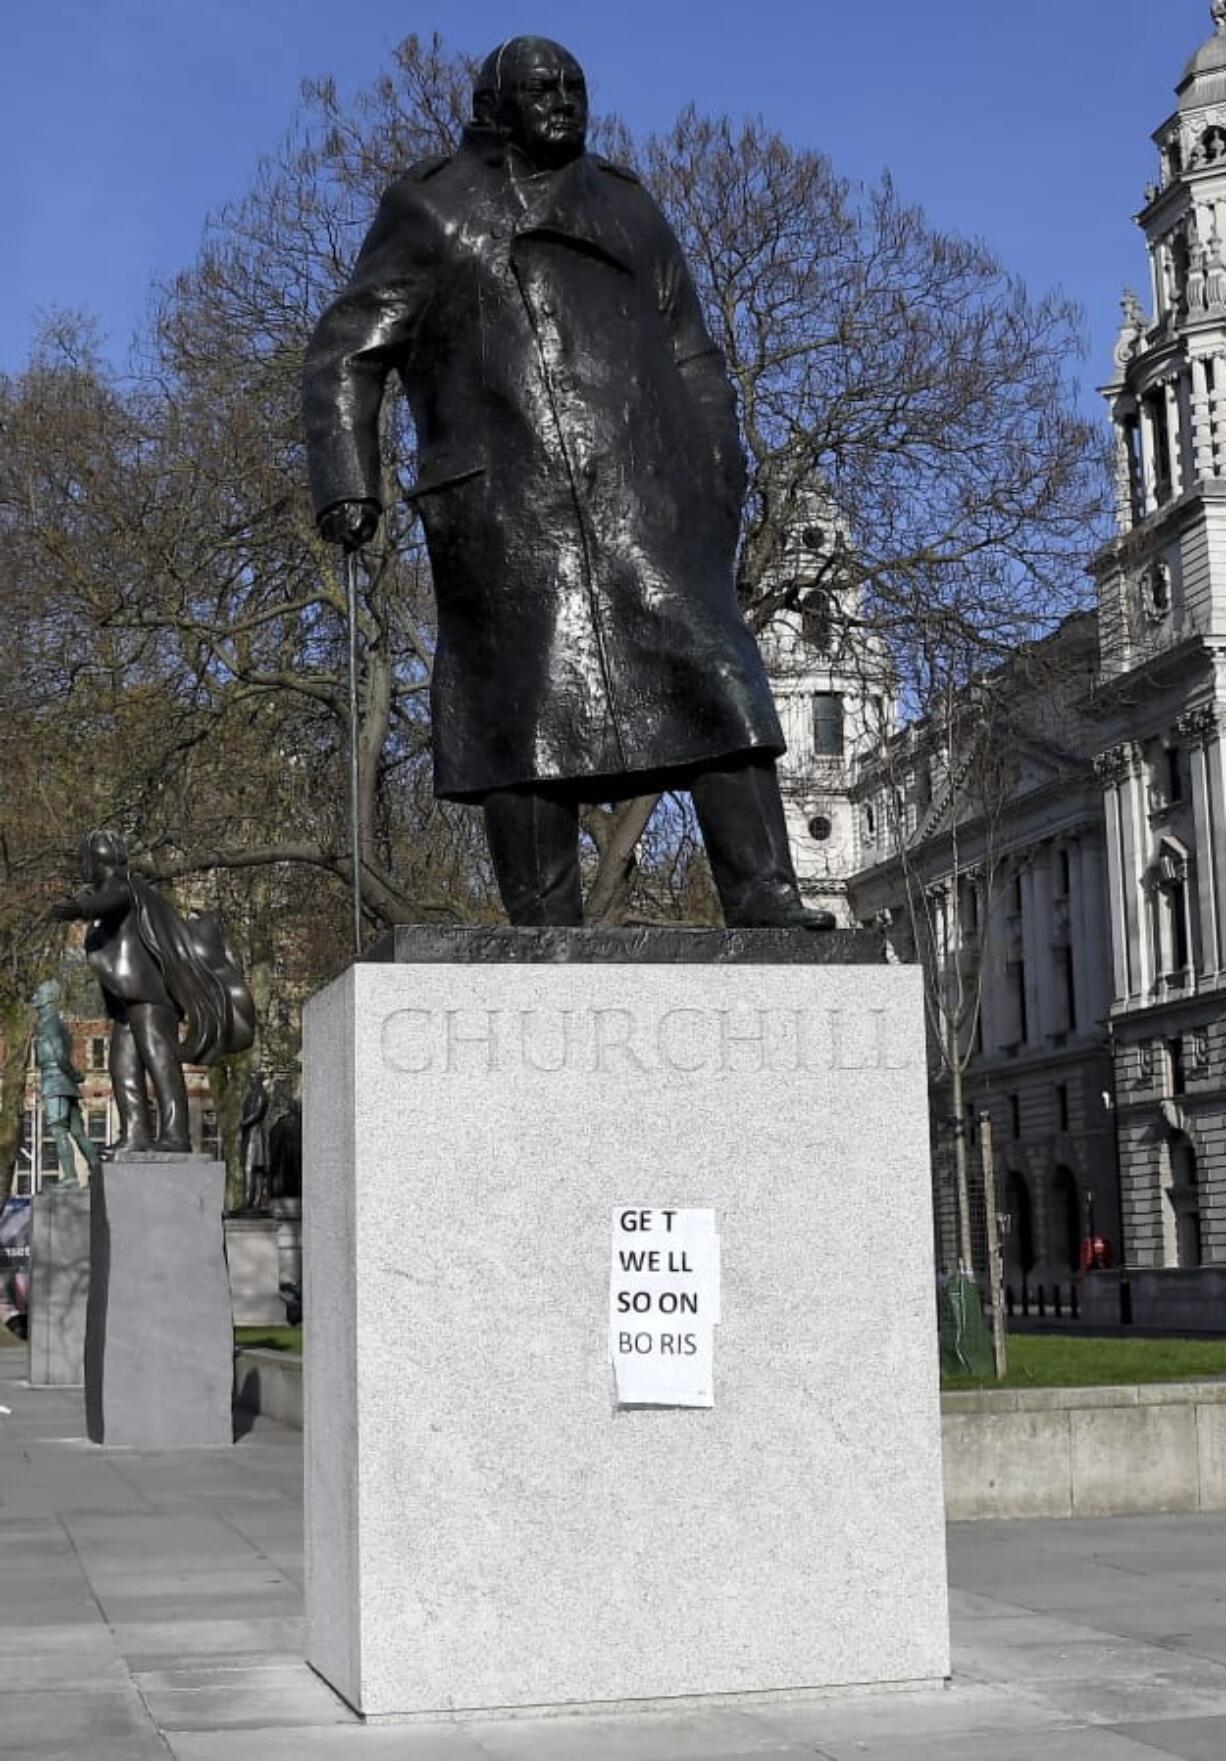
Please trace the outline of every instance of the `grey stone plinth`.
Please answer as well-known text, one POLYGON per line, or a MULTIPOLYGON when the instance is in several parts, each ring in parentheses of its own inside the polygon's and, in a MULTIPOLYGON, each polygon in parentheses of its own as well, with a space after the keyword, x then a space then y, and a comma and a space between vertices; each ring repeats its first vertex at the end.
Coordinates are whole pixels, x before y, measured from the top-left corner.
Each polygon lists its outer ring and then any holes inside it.
POLYGON ((499 926, 478 928, 419 924, 397 926, 366 951, 364 961, 405 963, 666 964, 830 965, 881 964, 886 958, 884 938, 873 930, 818 932, 803 930, 753 929, 732 931, 654 926, 637 928, 530 928, 499 926))
POLYGON ((92 1261, 85 1356, 87 1430, 94 1443, 152 1449, 215 1446, 232 1442, 233 1333, 222 1224, 225 1164, 180 1156, 174 1159, 106 1162, 91 1184, 92 1261))
POLYGON ((29 1334, 30 1382, 36 1386, 79 1386, 84 1381, 84 1342, 90 1275, 90 1191, 74 1187, 48 1187, 31 1201, 31 1267, 29 1301, 29 1334))
POLYGON ((668 961, 646 958, 592 962, 360 963, 309 1003, 305 1018, 305 1352, 308 1658, 345 1698, 372 1718, 486 1708, 601 1704, 928 1681, 948 1673, 948 1647, 923 1019, 918 968, 668 961), (612 1219, 624 1206, 713 1207, 723 1247, 712 1409, 617 1408, 608 1351, 612 1219))
POLYGON ((279 1223, 278 1236, 279 1282, 301 1287, 302 1274, 302 1210, 301 1199, 297 1197, 273 1199, 271 1208, 279 1223))
POLYGON ((225 1219, 225 1234, 234 1326, 264 1326, 285 1324, 285 1309, 279 1293, 280 1275, 278 1245, 279 1221, 273 1216, 237 1214, 225 1219))

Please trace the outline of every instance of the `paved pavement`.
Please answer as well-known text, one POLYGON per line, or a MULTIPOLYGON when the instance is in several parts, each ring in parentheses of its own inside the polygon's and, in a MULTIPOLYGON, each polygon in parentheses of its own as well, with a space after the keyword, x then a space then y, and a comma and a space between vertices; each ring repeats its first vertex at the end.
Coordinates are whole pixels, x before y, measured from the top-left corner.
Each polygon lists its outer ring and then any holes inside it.
POLYGON ((478 1721, 366 1729, 301 1662, 300 1436, 262 1422, 232 1450, 176 1454, 98 1451, 83 1440, 80 1396, 23 1387, 24 1352, 0 1353, 0 1474, 0 1755, 28 1761, 578 1761, 985 1761, 1223 1761, 1226 1756, 1226 1518, 1183 1517, 1092 1522, 962 1525, 950 1531, 956 1678, 949 1690, 589 1719, 478 1721))

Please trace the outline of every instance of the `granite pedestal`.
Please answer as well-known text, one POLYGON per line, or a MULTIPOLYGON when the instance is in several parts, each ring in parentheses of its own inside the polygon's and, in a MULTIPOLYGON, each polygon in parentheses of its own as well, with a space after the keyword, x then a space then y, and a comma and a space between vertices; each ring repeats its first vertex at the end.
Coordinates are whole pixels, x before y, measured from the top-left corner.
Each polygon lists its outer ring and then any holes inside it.
POLYGON ((31 1206, 31 1261, 28 1317, 29 1379, 33 1386, 80 1386, 84 1379, 84 1345, 90 1274, 90 1194, 87 1188, 50 1186, 34 1197, 31 1206))
POLYGON ((225 1219, 225 1234, 234 1326, 272 1326, 285 1324, 285 1307, 280 1295, 279 1223, 276 1217, 257 1214, 236 1214, 225 1219))
POLYGON ((378 963, 356 965, 310 1003, 305 1015, 306 1596, 309 1661, 355 1707, 376 1720, 468 1709, 594 1706, 934 1681, 949 1670, 923 1022, 918 969, 884 966, 876 938, 785 932, 423 932, 399 931, 378 963), (609 1357, 611 1226, 623 1207, 713 1208, 721 1244, 722 1285, 712 1408, 619 1407, 609 1357))
POLYGON ((272 1212, 278 1223, 278 1283, 300 1287, 302 1278, 302 1205, 299 1196, 272 1200, 272 1212))
POLYGON ((148 1152, 104 1164, 91 1183, 91 1272, 85 1350, 86 1421, 89 1438, 95 1443, 149 1449, 217 1446, 232 1443, 233 1329, 223 1230, 225 1164, 195 1157, 148 1152))

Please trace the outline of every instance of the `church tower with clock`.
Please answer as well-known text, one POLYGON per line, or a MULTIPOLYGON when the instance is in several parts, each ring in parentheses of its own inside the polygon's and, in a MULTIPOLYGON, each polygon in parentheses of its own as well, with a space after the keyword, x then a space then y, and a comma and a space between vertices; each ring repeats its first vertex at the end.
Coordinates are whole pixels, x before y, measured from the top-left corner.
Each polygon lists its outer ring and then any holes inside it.
POLYGON ((806 904, 831 911, 841 928, 856 926, 848 898, 848 879, 872 859, 873 827, 853 795, 859 764, 897 729, 890 677, 879 642, 862 628, 857 588, 847 584, 837 562, 842 540, 818 494, 809 493, 789 530, 786 544, 772 574, 789 588, 787 607, 775 613, 759 637, 788 747, 777 765, 794 865, 806 904))

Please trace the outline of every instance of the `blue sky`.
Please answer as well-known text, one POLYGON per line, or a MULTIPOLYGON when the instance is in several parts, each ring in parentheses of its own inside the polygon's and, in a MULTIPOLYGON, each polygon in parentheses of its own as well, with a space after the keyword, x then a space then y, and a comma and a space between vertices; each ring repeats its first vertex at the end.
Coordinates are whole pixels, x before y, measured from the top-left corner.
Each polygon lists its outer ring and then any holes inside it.
POLYGON ((796 142, 826 150, 843 173, 872 179, 884 168, 939 224, 984 237, 1036 292, 1058 284, 1086 307, 1093 354, 1080 373, 1088 386, 1106 379, 1123 284, 1145 285, 1144 252, 1130 218, 1155 167, 1149 134, 1174 108, 1173 86, 1191 52, 1211 33, 1208 0, 791 0, 609 0, 601 5, 511 0, 204 0, 8 0, 0 50, 0 165, 12 225, 0 290, 0 370, 21 366, 38 311, 57 304, 92 309, 118 362, 144 311, 149 283, 192 260, 207 212, 245 189, 260 154, 274 147, 293 115, 302 78, 332 72, 347 91, 377 75, 392 44, 409 31, 440 30, 452 46, 483 52, 506 35, 529 30, 563 39, 586 64, 597 108, 619 110, 636 129, 665 125, 688 99, 711 111, 760 112, 796 142))

